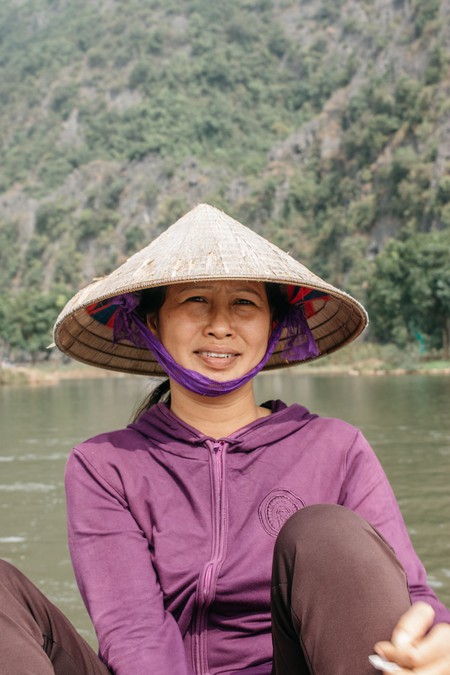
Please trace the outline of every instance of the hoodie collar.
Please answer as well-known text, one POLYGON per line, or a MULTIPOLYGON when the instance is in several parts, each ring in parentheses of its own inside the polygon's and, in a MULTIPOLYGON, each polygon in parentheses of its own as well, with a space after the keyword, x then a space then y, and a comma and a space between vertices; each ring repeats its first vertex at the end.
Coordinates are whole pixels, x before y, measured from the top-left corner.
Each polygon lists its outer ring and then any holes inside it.
POLYGON ((204 434, 180 419, 163 403, 159 403, 143 413, 138 420, 127 427, 138 432, 163 449, 176 454, 192 456, 192 448, 206 447, 206 441, 217 440, 223 440, 228 446, 230 451, 249 452, 257 448, 279 442, 304 426, 318 415, 311 414, 306 408, 297 404, 287 406, 282 401, 276 400, 262 404, 271 410, 272 414, 256 420, 224 438, 220 439, 214 439, 204 434))

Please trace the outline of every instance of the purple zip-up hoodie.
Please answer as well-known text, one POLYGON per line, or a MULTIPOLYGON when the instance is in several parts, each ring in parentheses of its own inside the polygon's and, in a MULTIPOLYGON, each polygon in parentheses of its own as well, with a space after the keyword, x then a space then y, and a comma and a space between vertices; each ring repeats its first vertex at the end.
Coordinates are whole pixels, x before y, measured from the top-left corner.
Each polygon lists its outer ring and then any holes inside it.
POLYGON ((408 576, 411 598, 429 601, 437 612, 436 620, 450 621, 449 613, 427 585, 425 571, 413 549, 392 490, 373 451, 359 431, 341 420, 320 418, 298 405, 287 407, 279 401, 271 403, 273 413, 220 440, 211 439, 177 418, 163 403, 152 408, 125 429, 98 436, 76 447, 69 458, 66 476, 69 542, 79 588, 98 633, 100 655, 115 675, 230 675, 234 673, 270 675, 272 653, 269 604, 272 553, 276 534, 287 517, 303 506, 319 503, 341 504, 355 511, 377 528, 392 545, 408 576))

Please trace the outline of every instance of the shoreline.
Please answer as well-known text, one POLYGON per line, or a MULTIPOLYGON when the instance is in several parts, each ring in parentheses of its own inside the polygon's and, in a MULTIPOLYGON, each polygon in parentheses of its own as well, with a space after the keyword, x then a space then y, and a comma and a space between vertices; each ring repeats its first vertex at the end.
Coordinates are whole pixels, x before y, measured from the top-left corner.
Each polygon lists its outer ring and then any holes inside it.
MULTIPOLYGON (((325 364, 321 358, 318 362, 292 367, 283 371, 288 377, 291 372, 297 374, 300 370, 314 376, 345 375, 356 377, 361 376, 398 376, 415 375, 450 376, 450 362, 445 360, 435 360, 430 362, 402 365, 376 359, 358 359, 333 361, 333 355, 329 355, 325 364)), ((122 378, 132 376, 127 374, 77 363, 65 364, 16 365, 0 366, 0 386, 57 386, 61 381, 71 380, 116 378, 122 378)), ((269 374, 277 371, 266 371, 269 374)))
POLYGON ((126 377, 125 374, 88 366, 68 364, 70 365, 53 365, 49 366, 45 365, 34 366, 30 365, 10 365, 0 367, 0 386, 54 386, 65 380, 100 379, 115 377, 126 377))

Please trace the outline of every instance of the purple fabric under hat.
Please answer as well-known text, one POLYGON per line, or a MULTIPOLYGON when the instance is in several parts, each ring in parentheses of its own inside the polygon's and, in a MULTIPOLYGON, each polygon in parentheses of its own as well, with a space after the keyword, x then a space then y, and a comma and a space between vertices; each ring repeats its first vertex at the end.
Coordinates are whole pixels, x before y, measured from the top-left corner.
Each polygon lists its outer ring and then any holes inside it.
POLYGON ((119 295, 107 301, 90 307, 88 311, 99 321, 108 323, 113 329, 114 339, 116 343, 122 340, 130 341, 137 347, 149 349, 168 376, 189 390, 202 395, 211 396, 217 396, 232 392, 256 376, 263 368, 272 354, 278 342, 282 332, 289 324, 302 325, 303 335, 297 334, 296 340, 293 336, 288 347, 289 351, 295 350, 297 360, 305 360, 317 356, 318 350, 311 332, 304 316, 301 306, 293 304, 289 304, 289 310, 286 316, 274 326, 270 337, 265 355, 257 365, 247 373, 239 378, 222 382, 216 381, 197 372, 185 368, 176 362, 162 344, 148 328, 136 312, 141 296, 137 293, 119 295))

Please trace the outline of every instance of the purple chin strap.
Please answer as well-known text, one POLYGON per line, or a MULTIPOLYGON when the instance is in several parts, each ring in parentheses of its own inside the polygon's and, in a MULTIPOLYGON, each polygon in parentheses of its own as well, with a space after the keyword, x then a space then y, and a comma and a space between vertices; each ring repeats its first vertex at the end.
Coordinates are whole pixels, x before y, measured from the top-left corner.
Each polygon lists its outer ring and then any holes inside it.
POLYGON ((274 351, 284 329, 292 329, 293 338, 289 338, 281 356, 289 351, 290 360, 305 360, 319 354, 318 349, 300 306, 291 305, 288 316, 276 324, 270 336, 265 354, 258 364, 242 377, 223 382, 213 380, 195 371, 184 368, 175 361, 159 340, 155 337, 135 311, 140 301, 139 295, 130 293, 114 297, 109 300, 110 305, 117 305, 114 320, 114 342, 126 339, 132 342, 136 347, 149 349, 155 358, 170 378, 190 391, 199 394, 212 397, 227 394, 239 388, 254 377, 265 365, 274 351), (298 334, 298 326, 303 330, 298 334), (294 327, 297 333, 293 333, 294 327))

